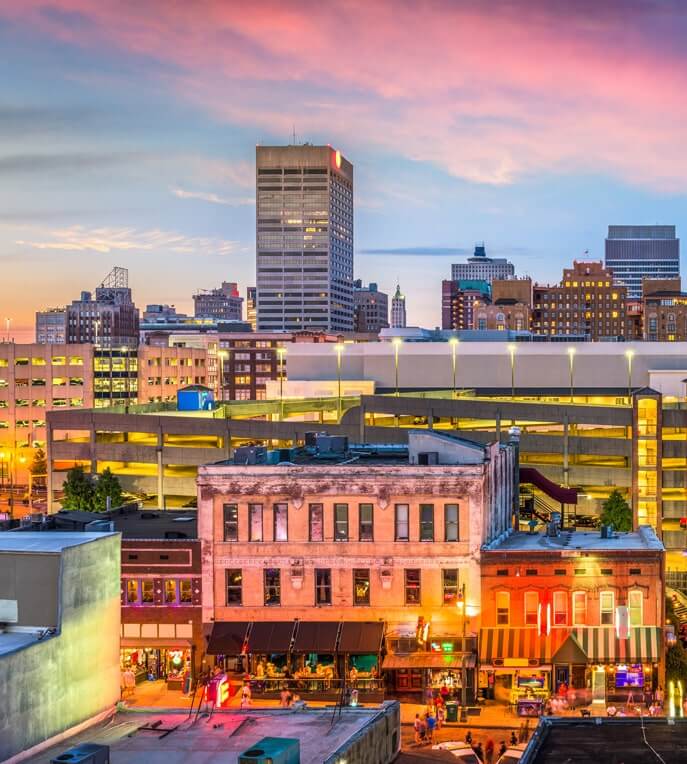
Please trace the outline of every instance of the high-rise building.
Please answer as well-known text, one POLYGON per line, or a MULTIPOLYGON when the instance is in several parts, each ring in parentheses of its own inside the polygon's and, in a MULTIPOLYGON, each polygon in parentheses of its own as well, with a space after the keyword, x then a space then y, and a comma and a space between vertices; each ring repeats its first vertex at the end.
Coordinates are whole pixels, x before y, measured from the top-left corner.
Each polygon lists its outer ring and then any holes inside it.
POLYGON ((400 285, 397 284, 396 290, 392 298, 391 315, 391 328, 405 328, 407 325, 407 319, 405 295, 400 292, 400 285))
POLYGON ((362 332, 378 333, 381 329, 389 327, 389 316, 388 295, 378 290, 378 285, 372 281, 367 287, 363 285, 362 280, 358 279, 354 283, 355 327, 355 331, 362 332))
POLYGON ((220 289, 202 290, 193 295, 194 307, 194 317, 199 318, 207 318, 224 321, 240 321, 242 317, 243 298, 239 294, 237 282, 222 282, 220 289))
POLYGON ((484 243, 475 245, 474 254, 464 263, 452 263, 452 281, 467 280, 485 280, 490 283, 493 279, 506 279, 513 276, 515 271, 513 264, 504 258, 493 258, 487 257, 484 243))
POLYGON ((257 328, 256 299, 256 287, 252 286, 253 287, 247 287, 246 294, 246 319, 254 332, 257 328))
POLYGON ((674 225, 654 225, 644 226, 622 225, 610 225, 605 243, 605 267, 612 271, 615 284, 626 286, 629 300, 642 300, 642 278, 674 278, 680 276, 680 248, 674 225))
POLYGON ((35 324, 36 336, 36 342, 39 344, 64 344, 66 341, 66 310, 63 308, 54 308, 43 311, 36 312, 35 324))
POLYGON ((491 290, 488 281, 481 279, 461 279, 457 281, 449 280, 442 281, 442 330, 466 330, 475 328, 474 323, 474 308, 477 303, 488 304, 491 300, 491 290))
POLYGON ((305 144, 279 147, 258 146, 256 150, 256 206, 257 326, 260 331, 300 331, 305 330, 352 331, 354 315, 353 288, 353 165, 331 147, 305 144))

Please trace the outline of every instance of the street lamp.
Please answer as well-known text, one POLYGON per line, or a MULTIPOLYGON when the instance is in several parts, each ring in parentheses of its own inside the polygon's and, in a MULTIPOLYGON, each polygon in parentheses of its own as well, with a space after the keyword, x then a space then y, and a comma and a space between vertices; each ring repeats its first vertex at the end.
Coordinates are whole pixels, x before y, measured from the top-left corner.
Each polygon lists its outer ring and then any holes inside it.
POLYGON ((220 401, 224 401, 225 376, 224 371, 224 361, 228 358, 229 354, 227 350, 219 350, 217 354, 219 358, 220 368, 220 380, 219 389, 220 401))
POLYGON ((394 348, 395 379, 395 394, 398 398, 399 394, 399 353, 400 347, 402 343, 402 338, 398 337, 394 337, 392 341, 394 348))
POLYGON ((337 422, 340 423, 342 414, 342 405, 341 382, 341 371, 342 355, 345 349, 344 343, 336 343, 334 346, 334 350, 337 355, 337 422))
POLYGON ((631 349, 625 350, 625 356, 627 360, 628 382, 628 402, 630 402, 632 391, 632 364, 635 351, 631 349))
POLYGON ((569 347, 567 351, 569 359, 569 368, 570 390, 570 402, 573 403, 574 391, 574 358, 577 350, 573 347, 569 347))
POLYGON ((449 338, 449 344, 451 349, 452 367, 452 398, 456 399, 457 391, 456 379, 457 371, 457 365, 456 361, 457 355, 457 350, 459 342, 458 338, 454 337, 449 338))
POLYGON ((507 346, 507 349, 510 355, 511 377, 511 399, 515 399, 515 361, 516 345, 512 343, 507 346))

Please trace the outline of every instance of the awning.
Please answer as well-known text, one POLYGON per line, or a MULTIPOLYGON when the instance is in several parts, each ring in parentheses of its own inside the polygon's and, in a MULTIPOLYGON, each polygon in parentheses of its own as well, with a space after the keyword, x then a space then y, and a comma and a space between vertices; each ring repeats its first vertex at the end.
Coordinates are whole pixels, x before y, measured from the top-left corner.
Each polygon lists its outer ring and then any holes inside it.
POLYGON ((414 653, 402 655, 394 654, 385 655, 382 665, 382 670, 403 669, 451 669, 474 668, 476 663, 474 653, 439 653, 428 652, 424 653, 414 653))
POLYGON ((290 649, 292 637, 295 625, 293 621, 285 622, 254 622, 251 629, 248 639, 247 652, 252 654, 261 653, 270 653, 274 654, 287 653, 290 649))
POLYGON ((356 654, 376 654, 380 651, 384 630, 384 624, 381 622, 344 622, 342 626, 338 650, 341 653, 356 654))
POLYGON ((245 642, 245 639, 249 624, 248 622, 217 622, 213 624, 208 641, 207 653, 211 655, 230 655, 234 656, 242 654, 245 642))
POLYGON ((300 621, 298 625, 298 629, 293 649, 294 653, 316 653, 327 654, 335 652, 340 623, 339 621, 320 622, 304 621, 300 621))
POLYGON ((661 629, 657 627, 631 627, 628 639, 617 639, 615 627, 580 627, 573 629, 574 635, 587 656, 589 663, 632 663, 655 662, 660 660, 662 645, 661 629))
POLYGON ((192 640, 181 638, 133 638, 125 637, 120 639, 120 647, 129 649, 136 648, 140 649, 149 648, 169 649, 180 648, 186 649, 193 646, 192 640))
POLYGON ((576 637, 574 633, 571 633, 557 650, 552 659, 554 664, 585 665, 588 661, 588 657, 576 637))
POLYGON ((510 666, 515 666, 518 661, 525 665, 550 664, 553 655, 569 634, 568 629, 552 629, 548 635, 539 635, 537 628, 504 628, 484 628, 480 630, 480 645, 479 656, 481 665, 510 666))

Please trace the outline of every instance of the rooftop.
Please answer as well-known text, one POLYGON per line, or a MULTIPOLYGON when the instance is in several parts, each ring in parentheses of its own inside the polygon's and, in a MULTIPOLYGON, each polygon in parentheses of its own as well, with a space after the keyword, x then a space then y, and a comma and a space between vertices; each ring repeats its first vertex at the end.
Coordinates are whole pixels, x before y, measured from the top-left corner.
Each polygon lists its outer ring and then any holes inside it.
POLYGON ((45 630, 34 629, 30 630, 12 631, 7 631, 0 632, 0 656, 20 650, 38 641, 40 636, 45 633, 45 630))
POLYGON ((25 532, 21 533, 11 532, 0 532, 0 553, 61 553, 64 549, 77 546, 101 539, 105 535, 115 535, 90 532, 58 532, 54 533, 34 532, 25 532))
POLYGON ((563 530, 558 536, 548 536, 544 533, 513 532, 501 540, 497 540, 484 548, 488 551, 501 552, 556 552, 567 553, 581 551, 603 552, 616 551, 653 551, 660 552, 664 550, 664 546, 650 526, 640 526, 639 531, 622 533, 614 532, 610 538, 603 538, 600 531, 563 530))

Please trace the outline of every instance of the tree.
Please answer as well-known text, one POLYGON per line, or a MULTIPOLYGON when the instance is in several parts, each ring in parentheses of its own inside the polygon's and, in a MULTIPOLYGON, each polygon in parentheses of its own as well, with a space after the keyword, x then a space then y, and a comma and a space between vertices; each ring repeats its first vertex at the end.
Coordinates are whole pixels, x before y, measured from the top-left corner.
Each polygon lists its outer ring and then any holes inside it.
POLYGON ((614 489, 603 503, 600 521, 602 525, 612 525, 614 529, 620 532, 632 531, 633 520, 631 507, 618 489, 614 489))
POLYGON ((44 485, 47 474, 47 460, 45 452, 39 447, 34 453, 32 462, 29 469, 33 479, 33 485, 44 485))
POLYGON ((666 679, 669 681, 676 681, 680 680, 684 683, 687 679, 687 652, 679 640, 675 644, 668 648, 666 655, 666 679))
POLYGON ((72 510, 91 511, 93 507, 94 487, 91 477, 85 473, 83 467, 77 466, 68 471, 66 479, 63 484, 64 495, 61 501, 63 509, 72 510))
POLYGON ((114 476, 110 469, 106 468, 99 477, 95 486, 93 501, 93 510, 97 512, 105 512, 107 509, 107 498, 110 497, 112 508, 120 506, 122 502, 122 489, 118 478, 114 476))

